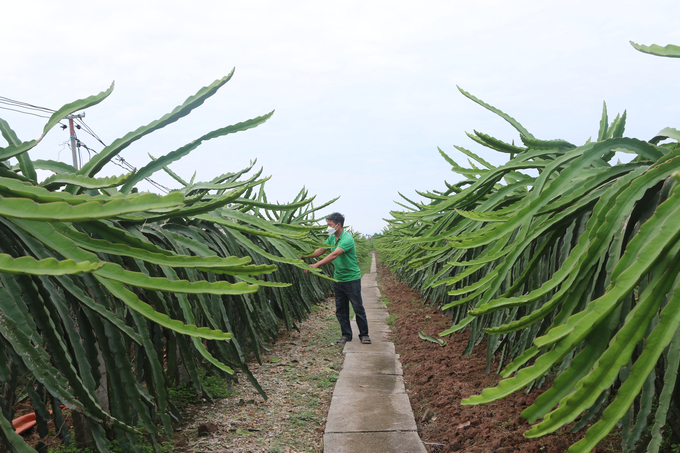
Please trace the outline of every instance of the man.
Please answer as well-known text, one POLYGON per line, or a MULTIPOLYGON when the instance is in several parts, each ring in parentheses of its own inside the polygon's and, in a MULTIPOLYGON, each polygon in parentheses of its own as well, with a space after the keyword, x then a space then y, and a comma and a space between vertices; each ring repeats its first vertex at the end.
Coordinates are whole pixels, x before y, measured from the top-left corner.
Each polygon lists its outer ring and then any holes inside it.
MULTIPOLYGON (((331 253, 326 257, 310 266, 310 268, 318 268, 333 261, 335 266, 334 277, 339 282, 334 282, 334 288, 336 307, 336 316, 340 324, 342 337, 336 342, 341 345, 352 340, 353 335, 349 317, 349 302, 351 302, 355 312, 357 325, 359 329, 359 338, 362 344, 371 344, 368 334, 368 327, 366 315, 361 296, 361 274, 357 261, 355 243, 351 235, 343 229, 345 219, 342 214, 336 212, 331 214, 326 218, 329 236, 325 243, 331 246, 331 253)), ((314 251, 312 255, 301 257, 301 259, 314 258, 322 255, 327 249, 319 248, 314 251)))

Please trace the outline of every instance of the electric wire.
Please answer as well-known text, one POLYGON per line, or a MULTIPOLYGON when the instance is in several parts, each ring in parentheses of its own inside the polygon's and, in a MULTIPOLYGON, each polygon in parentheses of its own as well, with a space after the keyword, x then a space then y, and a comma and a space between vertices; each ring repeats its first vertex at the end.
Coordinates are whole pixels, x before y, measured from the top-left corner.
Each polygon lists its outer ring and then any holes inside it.
MULTIPOLYGON (((0 104, 6 105, 11 107, 4 107, 0 105, 0 109, 12 111, 20 113, 49 119, 52 116, 50 115, 56 111, 45 107, 36 106, 32 104, 26 103, 1 96, 0 97, 0 104), (49 113, 50 116, 44 115, 40 113, 49 113), (25 110, 32 110, 34 111, 23 111, 25 110), (23 108, 24 110, 18 110, 23 108)), ((60 120, 59 124, 63 125, 60 120)))
MULTIPOLYGON (((0 105, 0 109, 10 110, 21 113, 46 118, 51 117, 35 113, 16 109, 21 108, 27 110, 32 110, 44 113, 52 113, 56 112, 55 110, 11 99, 6 97, 0 96, 0 104, 11 106, 16 108, 4 107, 0 105)), ((95 132, 80 118, 74 118, 75 122, 80 125, 80 128, 97 140, 103 147, 107 146, 95 132)), ((79 149, 82 147, 88 151, 88 155, 91 157, 92 153, 97 154, 99 153, 86 145, 76 137, 77 157, 80 168, 82 165, 82 155, 79 149)), ((129 172, 137 170, 136 168, 128 162, 121 156, 117 155, 111 162, 129 172)), ((153 186, 162 191, 168 193, 172 190, 148 177, 143 178, 153 186)), ((58 154, 57 160, 64 148, 62 147, 58 154)), ((67 127, 61 123, 63 127, 67 127)))
MULTIPOLYGON (((111 162, 129 172, 135 171, 137 167, 135 167, 128 162, 121 156, 115 156, 111 162)), ((171 189, 147 177, 143 178, 153 186, 162 191, 169 193, 171 189)), ((98 152, 90 148, 81 141, 76 138, 77 142, 77 147, 80 148, 81 146, 89 152, 96 154, 98 154, 98 152)))
POLYGON ((67 140, 62 143, 61 142, 62 147, 58 152, 57 161, 59 161, 61 152, 64 151, 64 150, 69 143, 70 140, 67 140))
POLYGON ((48 118, 51 116, 47 116, 39 113, 46 113, 50 114, 54 113, 54 110, 15 100, 1 96, 0 97, 0 104, 4 105, 9 107, 0 106, 1 109, 9 110, 21 113, 41 117, 48 118), (33 112, 25 111, 23 110, 33 110, 33 112), (38 113, 34 113, 37 111, 38 113))
MULTIPOLYGON (((94 138, 105 147, 107 146, 91 128, 80 118, 74 119, 81 125, 83 130, 94 138)), ((118 155, 114 157, 113 163, 129 171, 133 171, 137 168, 127 162, 123 157, 118 155)), ((144 179, 158 189, 168 193, 172 190, 165 186, 147 177, 144 179)), ((91 149, 86 147, 87 150, 97 154, 97 152, 91 149)))
POLYGON ((0 96, 0 103, 8 105, 12 105, 23 108, 37 110, 49 113, 53 113, 56 111, 45 107, 42 107, 27 103, 0 96))
POLYGON ((8 110, 17 112, 19 113, 31 115, 44 118, 50 118, 50 116, 42 115, 36 113, 28 112, 23 111, 7 107, 4 107, 0 106, 0 109, 8 110))
POLYGON ((93 137, 101 144, 106 147, 107 146, 95 132, 81 119, 83 118, 75 118, 75 121, 81 125, 83 129, 87 133, 93 137))

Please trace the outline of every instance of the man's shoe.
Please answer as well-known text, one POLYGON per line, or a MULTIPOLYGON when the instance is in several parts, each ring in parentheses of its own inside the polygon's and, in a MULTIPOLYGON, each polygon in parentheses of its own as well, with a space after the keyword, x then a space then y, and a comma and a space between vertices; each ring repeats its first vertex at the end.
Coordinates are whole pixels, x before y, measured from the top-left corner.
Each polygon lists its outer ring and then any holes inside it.
POLYGON ((338 344, 344 345, 346 342, 351 341, 351 338, 346 336, 343 336, 335 343, 338 344))

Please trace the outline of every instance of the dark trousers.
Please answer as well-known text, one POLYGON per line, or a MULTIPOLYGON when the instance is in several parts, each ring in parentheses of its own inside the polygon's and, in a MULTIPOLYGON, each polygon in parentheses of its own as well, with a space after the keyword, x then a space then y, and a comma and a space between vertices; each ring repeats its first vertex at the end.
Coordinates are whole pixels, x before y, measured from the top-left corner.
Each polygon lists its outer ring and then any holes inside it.
POLYGON ((352 332, 349 315, 349 302, 351 302, 356 316, 356 320, 359 331, 359 339, 368 335, 368 327, 365 309, 364 310, 361 294, 361 279, 347 282, 334 282, 334 287, 336 307, 336 316, 340 324, 342 335, 352 339, 352 332))

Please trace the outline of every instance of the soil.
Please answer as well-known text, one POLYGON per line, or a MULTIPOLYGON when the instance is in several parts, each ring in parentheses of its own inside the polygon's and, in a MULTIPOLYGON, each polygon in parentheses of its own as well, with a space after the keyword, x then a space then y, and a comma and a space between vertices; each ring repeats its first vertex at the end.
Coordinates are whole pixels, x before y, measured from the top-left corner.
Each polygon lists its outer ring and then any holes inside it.
POLYGON ((335 343, 340 333, 334 313, 335 306, 331 298, 314 308, 313 312, 305 321, 298 324, 299 331, 282 331, 266 351, 262 352, 263 364, 250 363, 249 368, 268 396, 266 402, 245 378, 241 377, 230 397, 197 405, 189 405, 183 409, 183 421, 172 437, 172 444, 175 452, 234 452, 251 453, 260 452, 283 453, 322 452, 325 424, 334 386, 343 362, 342 347, 335 343))
MULTIPOLYGON (((332 297, 313 307, 310 317, 298 324, 299 331, 282 331, 262 354, 262 366, 254 360, 248 366, 267 394, 266 401, 242 374, 231 389, 231 396, 210 402, 204 399, 197 404, 184 404, 181 409, 183 420, 175 426, 175 432, 170 440, 160 437, 159 444, 176 452, 218 452, 319 453, 323 451, 323 433, 334 386, 343 362, 342 346, 336 344, 340 331, 334 313, 335 306, 332 297)), ((56 435, 53 421, 48 421, 50 434, 43 439, 39 438, 36 428, 32 428, 23 435, 27 443, 35 447, 41 440, 51 451, 62 444, 60 437, 56 435)), ((34 411, 27 398, 16 406, 16 417, 34 411)), ((67 426, 72 427, 71 416, 65 411, 67 426)))
MULTIPOLYGON (((397 280, 388 268, 378 263, 378 281, 381 295, 387 298, 388 310, 396 319, 392 327, 392 337, 404 371, 404 378, 421 439, 431 453, 455 452, 534 453, 562 453, 584 436, 585 430, 573 434, 567 426, 552 434, 536 439, 525 438, 523 434, 532 426, 520 416, 521 411, 532 404, 535 399, 548 388, 548 384, 527 394, 518 392, 496 402, 479 406, 461 406, 460 401, 498 383, 501 378, 494 372, 498 365, 492 366, 492 374, 486 374, 486 342, 476 345, 470 358, 461 356, 469 338, 469 330, 452 335, 444 347, 418 338, 418 331, 434 336, 450 327, 451 320, 439 310, 431 307, 405 284, 397 280)), ((603 440, 593 452, 620 452, 620 437, 612 434, 603 440)))
MULTIPOLYGON (((53 419, 47 420, 48 435, 43 438, 40 437, 36 426, 32 427, 22 435, 27 444, 35 448, 41 442, 45 445, 48 450, 53 450, 62 445, 62 440, 55 427, 53 419)), ((14 418, 16 418, 34 412, 33 405, 28 397, 16 404, 14 408, 15 412, 14 418)), ((73 424, 69 409, 63 409, 62 412, 66 426, 71 429, 73 424)), ((3 447, 0 447, 1 452, 3 447)))

